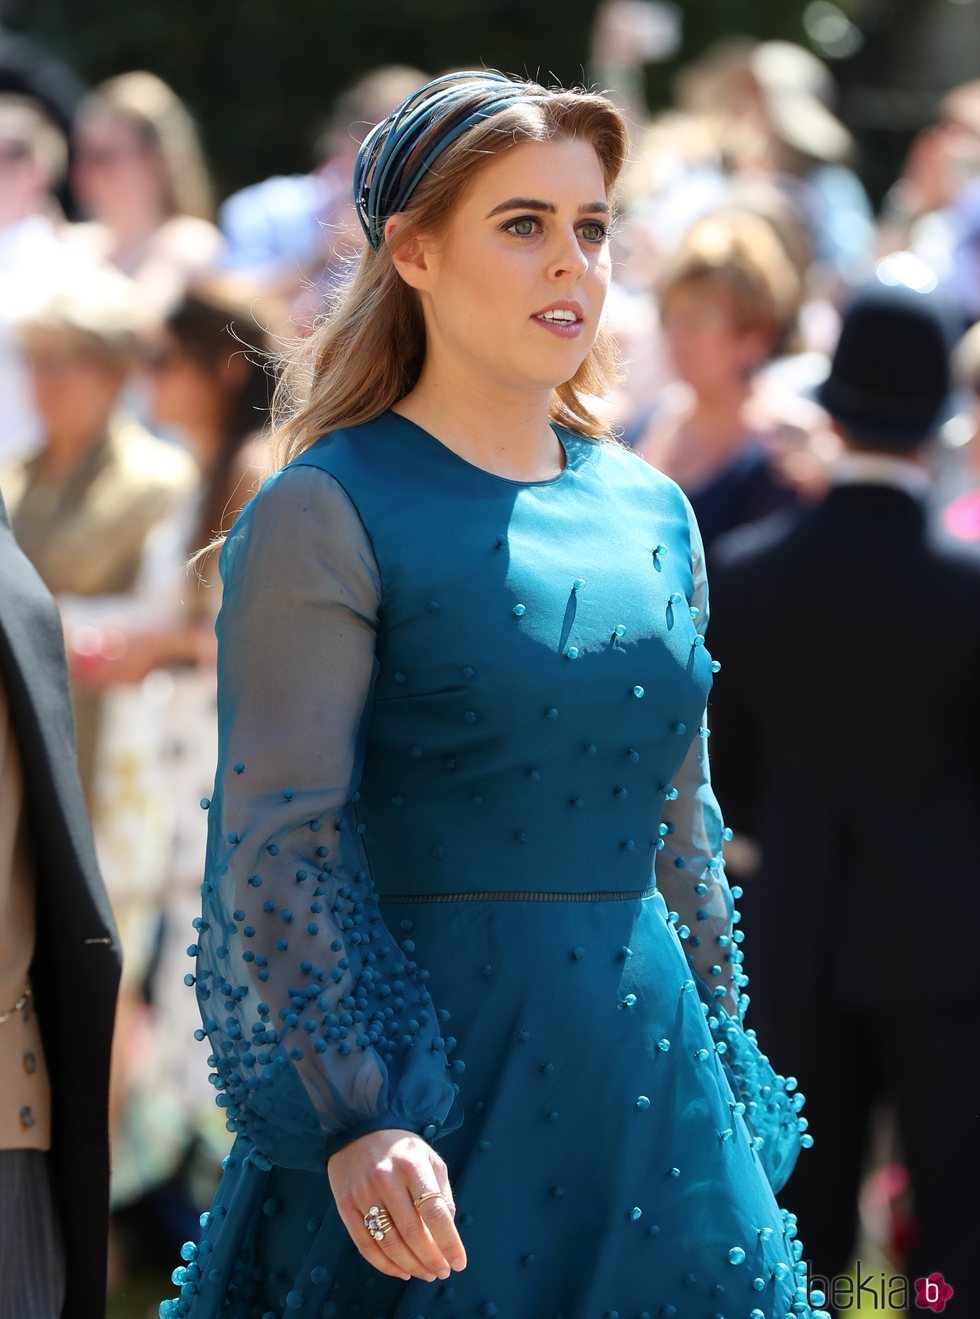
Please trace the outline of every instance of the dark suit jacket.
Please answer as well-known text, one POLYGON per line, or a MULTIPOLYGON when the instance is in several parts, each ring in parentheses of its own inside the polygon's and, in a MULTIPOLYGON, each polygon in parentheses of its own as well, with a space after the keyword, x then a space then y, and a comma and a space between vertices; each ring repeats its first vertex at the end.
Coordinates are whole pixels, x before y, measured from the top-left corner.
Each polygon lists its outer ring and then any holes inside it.
POLYGON ((65 1319, 104 1319, 105 1305, 109 1165, 107 1119, 109 1059, 120 964, 118 938, 96 861, 76 766, 74 734, 60 621, 52 597, 14 541, 0 497, 0 668, 23 768, 25 799, 36 866, 37 944, 31 975, 52 1086, 52 1160, 56 1195, 65 1240, 67 1275, 65 1319))
POLYGON ((762 867, 744 884, 745 964, 753 1003, 811 1004, 830 1001, 872 1008, 949 1004, 975 992, 977 970, 974 931, 980 874, 980 564, 930 542, 921 501, 892 485, 860 483, 834 486, 822 503, 791 520, 778 516, 719 543, 707 566, 710 589, 708 649, 721 664, 709 702, 712 778, 727 823, 762 843, 762 867))

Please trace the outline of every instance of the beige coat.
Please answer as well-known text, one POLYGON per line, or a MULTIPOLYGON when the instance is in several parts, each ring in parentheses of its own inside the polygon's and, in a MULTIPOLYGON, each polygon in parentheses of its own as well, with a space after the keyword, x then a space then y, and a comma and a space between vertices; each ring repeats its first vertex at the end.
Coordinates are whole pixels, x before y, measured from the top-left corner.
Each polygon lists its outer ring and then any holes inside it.
MULTIPOLYGON (((117 416, 111 421, 104 438, 66 479, 50 480, 44 473, 41 456, 35 456, 8 472, 0 473, 0 482, 16 539, 54 596, 88 597, 128 593, 134 586, 147 532, 198 480, 196 467, 189 455, 177 446, 154 437, 134 420, 117 416)), ((90 806, 98 722, 98 697, 76 687, 72 693, 78 741, 79 770, 90 806)))
POLYGON ((29 997, 23 1002, 35 944, 35 889, 23 802, 23 788, 20 758, 9 716, 6 694, 0 683, 0 1150, 25 1149, 47 1150, 50 1146, 50 1090, 38 1020, 29 997))

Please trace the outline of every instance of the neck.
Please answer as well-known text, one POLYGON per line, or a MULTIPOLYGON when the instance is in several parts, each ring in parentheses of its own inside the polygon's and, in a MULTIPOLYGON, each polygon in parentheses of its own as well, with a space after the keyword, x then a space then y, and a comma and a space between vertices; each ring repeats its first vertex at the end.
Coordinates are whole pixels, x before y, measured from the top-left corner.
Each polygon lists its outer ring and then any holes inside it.
POLYGON ((391 409, 418 424, 473 464, 515 480, 547 479, 562 468, 562 445, 548 424, 552 391, 544 389, 517 389, 430 363, 428 358, 415 388, 391 409))
POLYGON ((224 442, 223 418, 200 418, 193 425, 183 424, 183 432, 198 468, 203 476, 208 476, 215 470, 224 442))
POLYGON ((20 224, 32 217, 39 217, 43 215, 43 208, 41 199, 15 199, 4 199, 2 214, 0 212, 0 230, 20 224))
POLYGON ((104 439, 108 422, 103 422, 101 426, 84 432, 47 431, 44 446, 39 458, 41 469, 46 477, 55 480, 65 480, 104 439))
POLYGON ((160 208, 152 204, 142 205, 136 203, 124 209, 105 222, 112 234, 115 252, 136 248, 148 240, 153 233, 163 224, 166 218, 160 208))
POLYGON ((749 384, 739 381, 722 388, 708 395, 702 394, 696 396, 686 424, 696 434, 699 445, 703 450, 722 456, 739 447, 744 440, 746 429, 746 410, 753 393, 749 384))

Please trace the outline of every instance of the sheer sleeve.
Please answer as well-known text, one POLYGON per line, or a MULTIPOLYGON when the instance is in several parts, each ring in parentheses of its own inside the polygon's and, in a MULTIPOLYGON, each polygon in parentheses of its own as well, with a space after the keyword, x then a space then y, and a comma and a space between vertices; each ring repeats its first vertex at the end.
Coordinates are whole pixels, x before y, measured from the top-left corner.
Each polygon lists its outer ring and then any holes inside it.
MULTIPOLYGON (((665 805, 664 824, 669 828, 657 858, 656 880, 672 914, 699 992, 733 1016, 742 1017, 741 986, 748 979, 740 972, 742 932, 734 930, 739 918, 725 872, 722 841, 732 836, 725 826, 709 775, 707 708, 682 764, 671 781, 675 794, 665 805)), ((693 511, 685 497, 690 533, 693 588, 691 604, 696 631, 705 638, 709 616, 708 593, 702 541, 693 511)))
MULTIPOLYGON (((779 1191, 791 1175, 802 1147, 812 1146, 812 1137, 805 1135, 807 1120, 799 1115, 805 1101, 795 1078, 778 1074, 759 1047, 755 1032, 743 1025, 750 998, 743 990, 749 978, 744 971, 743 932, 735 928, 740 921, 734 903, 743 890, 728 885, 722 846, 733 834, 725 825, 709 774, 707 708, 680 769, 672 780, 677 796, 668 801, 663 820, 669 827, 657 860, 657 883, 665 899, 685 953, 714 1044, 773 1191, 779 1191)), ((691 607, 696 629, 705 638, 709 619, 708 587, 702 540, 693 510, 685 497, 690 534, 693 589, 691 607)))
POLYGON ((358 823, 357 796, 377 666, 375 645, 382 587, 373 551, 355 508, 338 481, 316 467, 297 465, 274 475, 242 511, 221 553, 223 596, 218 622, 219 757, 209 816, 207 857, 196 943, 190 947, 204 1029, 212 1045, 212 1078, 230 1130, 244 1134, 267 1160, 284 1166, 320 1170, 330 1154, 358 1136, 383 1127, 404 1128, 432 1138, 461 1124, 462 1114, 439 1028, 449 1013, 436 1011, 426 985, 427 975, 399 945, 381 918, 358 823))

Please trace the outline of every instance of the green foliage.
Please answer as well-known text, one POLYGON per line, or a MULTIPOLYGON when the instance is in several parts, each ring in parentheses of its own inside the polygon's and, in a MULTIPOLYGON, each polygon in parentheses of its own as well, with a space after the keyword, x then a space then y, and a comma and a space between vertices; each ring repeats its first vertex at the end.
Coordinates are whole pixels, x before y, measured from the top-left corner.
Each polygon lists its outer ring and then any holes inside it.
POLYGON ((594 5, 591 0, 501 0, 404 0, 395 4, 366 0, 224 0, 39 0, 16 26, 56 51, 90 83, 125 70, 143 68, 158 74, 174 87, 198 118, 221 193, 271 173, 308 169, 313 145, 337 92, 380 63, 408 63, 434 74, 450 67, 487 64, 511 72, 554 75, 564 82, 581 81, 594 5))
MULTIPOLYGON (((129 69, 146 68, 160 75, 183 97, 199 121, 221 194, 272 173, 307 169, 312 162, 312 148, 337 92, 374 66, 393 62, 413 64, 432 75, 451 67, 483 65, 572 84, 586 77, 590 31, 597 0, 347 0, 67 0, 8 0, 11 23, 57 52, 90 83, 129 69)), ((804 0, 680 0, 684 18, 683 60, 690 59, 714 39, 740 33, 802 41, 804 0)), ((676 61, 648 69, 647 86, 653 106, 667 103, 676 61)))

